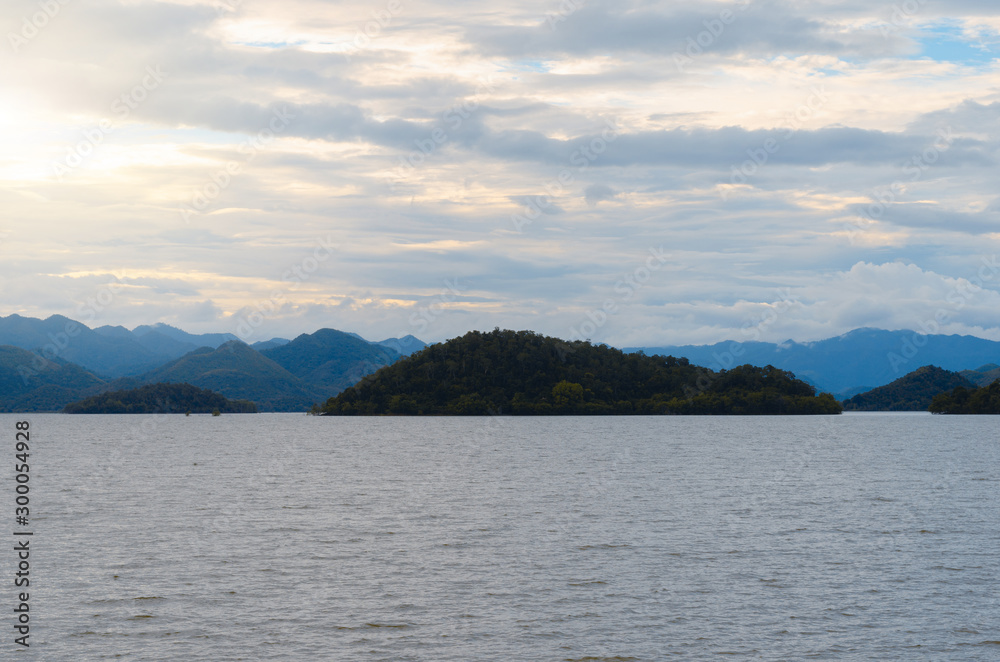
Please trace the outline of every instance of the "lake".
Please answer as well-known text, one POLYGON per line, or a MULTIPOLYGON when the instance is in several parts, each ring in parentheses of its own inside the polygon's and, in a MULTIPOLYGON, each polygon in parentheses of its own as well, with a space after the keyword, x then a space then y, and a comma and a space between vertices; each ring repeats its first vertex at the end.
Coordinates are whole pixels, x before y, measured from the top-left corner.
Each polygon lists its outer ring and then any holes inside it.
MULTIPOLYGON (((59 660, 692 660, 971 660, 1000 659, 1000 607, 995 586, 1000 572, 1000 418, 854 413, 836 417, 321 418, 286 414, 220 416, 119 416, 1 415, 9 462, 13 462, 14 421, 27 419, 32 425, 31 486, 31 649, 17 659, 59 660)), ((0 605, 6 613, 0 650, 13 651, 13 582, 3 579, 0 605)), ((9 467, 2 496, 13 531, 14 484, 9 467)), ((14 553, 0 552, 0 572, 13 577, 14 553)))

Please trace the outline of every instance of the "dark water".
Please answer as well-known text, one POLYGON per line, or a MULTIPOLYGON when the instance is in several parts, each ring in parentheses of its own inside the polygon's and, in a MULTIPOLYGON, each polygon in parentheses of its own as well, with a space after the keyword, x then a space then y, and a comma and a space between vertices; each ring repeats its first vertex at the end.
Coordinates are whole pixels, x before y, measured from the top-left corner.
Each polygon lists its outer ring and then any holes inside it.
MULTIPOLYGON (((297 415, 152 417, 31 415, 33 431, 32 648, 18 660, 646 660, 687 659, 844 660, 1000 660, 1000 480, 1000 418, 867 415, 815 418, 323 419, 297 415)), ((11 615, 14 587, 3 578, 0 608, 11 615)), ((8 469, 0 502, 13 508, 13 483, 8 469)), ((2 577, 13 574, 13 553, 0 553, 2 577)), ((14 650, 8 616, 0 658, 14 650)), ((14 416, 1 416, 2 427, 12 444, 14 416)))

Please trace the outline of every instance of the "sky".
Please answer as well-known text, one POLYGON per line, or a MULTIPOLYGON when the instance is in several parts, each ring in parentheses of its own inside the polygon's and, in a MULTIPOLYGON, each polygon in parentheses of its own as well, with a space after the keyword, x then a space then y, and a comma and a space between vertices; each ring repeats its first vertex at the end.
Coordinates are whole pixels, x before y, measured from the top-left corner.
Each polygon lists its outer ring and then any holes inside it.
POLYGON ((0 13, 0 315, 67 316, 92 326, 166 323, 194 332, 231 332, 250 342, 335 327, 374 340, 413 334, 429 342, 497 326, 624 346, 823 339, 861 327, 964 334, 1000 340, 1000 200, 997 164, 1000 133, 1000 3, 984 0, 831 1, 477 0, 282 0, 4 0, 0 13))

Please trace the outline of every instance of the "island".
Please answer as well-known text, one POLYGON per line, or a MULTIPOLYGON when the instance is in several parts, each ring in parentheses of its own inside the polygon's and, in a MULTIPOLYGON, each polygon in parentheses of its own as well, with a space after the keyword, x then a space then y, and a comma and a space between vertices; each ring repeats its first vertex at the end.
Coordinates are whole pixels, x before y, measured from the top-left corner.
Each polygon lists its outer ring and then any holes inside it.
POLYGON ((255 403, 245 400, 230 400, 220 394, 185 383, 158 383, 133 389, 107 392, 67 405, 63 411, 70 414, 149 414, 258 413, 255 403))
POLYGON ((746 365, 717 372, 693 365, 685 358, 625 352, 585 341, 566 341, 529 331, 496 330, 489 332, 474 331, 443 343, 432 345, 361 380, 313 411, 320 415, 343 415, 739 415, 840 414, 843 406, 829 393, 817 395, 814 387, 781 369, 746 365))
POLYGON ((970 389, 960 386, 954 389, 949 393, 941 393, 934 397, 929 409, 932 413, 939 414, 972 415, 1000 415, 1000 379, 987 386, 970 389))

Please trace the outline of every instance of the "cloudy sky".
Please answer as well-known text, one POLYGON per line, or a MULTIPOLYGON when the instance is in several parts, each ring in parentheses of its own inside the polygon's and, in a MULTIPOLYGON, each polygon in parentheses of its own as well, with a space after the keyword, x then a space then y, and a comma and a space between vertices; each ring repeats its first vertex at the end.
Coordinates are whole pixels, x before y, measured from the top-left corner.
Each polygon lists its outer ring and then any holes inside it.
POLYGON ((68 315, 93 326, 166 322, 194 332, 231 331, 252 341, 334 327, 375 339, 412 333, 429 342, 496 325, 629 346, 716 342, 723 339, 813 340, 864 326, 937 330, 1000 339, 1000 192, 997 167, 1000 120, 1000 4, 985 0, 832 1, 445 0, 5 0, 0 7, 0 267, 1 315, 68 315))

